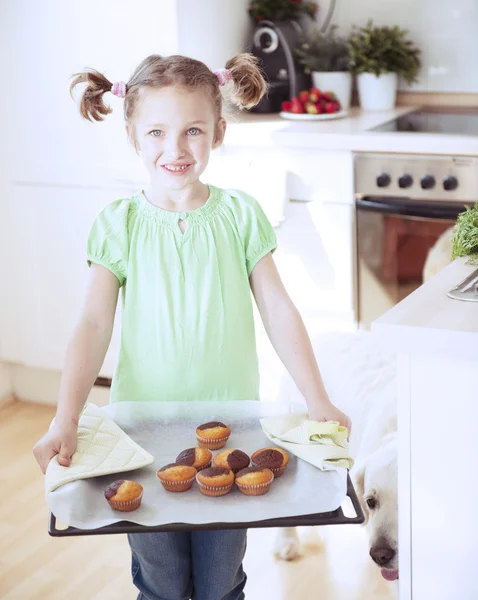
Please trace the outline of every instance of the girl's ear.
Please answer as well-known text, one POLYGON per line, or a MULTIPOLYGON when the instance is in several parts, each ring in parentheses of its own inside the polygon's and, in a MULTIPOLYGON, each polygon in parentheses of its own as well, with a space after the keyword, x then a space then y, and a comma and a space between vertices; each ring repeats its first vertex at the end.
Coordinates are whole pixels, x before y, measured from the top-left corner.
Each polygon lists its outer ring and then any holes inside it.
POLYGON ((227 125, 225 119, 221 118, 220 118, 216 126, 215 135, 215 137, 212 145, 212 149, 215 149, 219 147, 223 142, 226 130, 227 125))

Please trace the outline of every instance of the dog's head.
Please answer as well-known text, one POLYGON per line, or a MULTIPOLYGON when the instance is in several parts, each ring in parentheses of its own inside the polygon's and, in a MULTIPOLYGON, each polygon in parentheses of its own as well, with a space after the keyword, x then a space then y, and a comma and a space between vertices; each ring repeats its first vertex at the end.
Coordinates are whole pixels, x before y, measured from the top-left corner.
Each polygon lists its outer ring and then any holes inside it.
POLYGON ((396 437, 392 434, 385 440, 378 450, 357 462, 352 474, 355 488, 363 509, 370 545, 370 555, 374 561, 381 569, 382 576, 389 581, 398 580, 398 513, 397 490, 397 466, 396 437))

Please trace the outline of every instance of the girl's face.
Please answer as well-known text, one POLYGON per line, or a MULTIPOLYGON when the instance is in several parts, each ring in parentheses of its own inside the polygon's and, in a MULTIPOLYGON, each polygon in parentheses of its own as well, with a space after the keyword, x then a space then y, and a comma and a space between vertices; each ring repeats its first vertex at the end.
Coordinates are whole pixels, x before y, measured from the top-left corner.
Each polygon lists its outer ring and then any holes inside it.
POLYGON ((165 189, 179 190, 196 183, 208 164, 211 149, 218 147, 222 142, 226 126, 224 119, 216 120, 213 103, 206 93, 200 90, 192 91, 171 86, 157 89, 144 89, 136 110, 134 126, 136 146, 140 151, 143 162, 153 182, 165 189))

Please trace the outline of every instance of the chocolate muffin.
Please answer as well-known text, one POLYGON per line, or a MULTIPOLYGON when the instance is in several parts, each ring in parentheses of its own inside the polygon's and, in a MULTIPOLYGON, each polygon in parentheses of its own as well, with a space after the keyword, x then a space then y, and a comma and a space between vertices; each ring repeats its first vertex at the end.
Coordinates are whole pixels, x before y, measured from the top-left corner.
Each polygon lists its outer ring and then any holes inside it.
POLYGON ((196 434, 199 447, 214 450, 222 448, 226 443, 229 438, 231 431, 227 425, 218 421, 210 421, 212 422, 204 423, 196 428, 196 434))
POLYGON ((198 473, 196 477, 201 493, 207 496, 216 497, 225 495, 231 491, 234 481, 234 474, 230 469, 222 467, 211 467, 198 473))
POLYGON ((252 465, 255 466, 269 468, 273 473, 275 478, 280 477, 285 469, 289 461, 288 455, 286 451, 277 447, 272 448, 264 448, 254 452, 251 458, 252 465))
POLYGON ((240 450, 234 449, 227 449, 217 453, 214 457, 213 462, 215 466, 228 468, 232 470, 235 474, 241 470, 249 466, 250 462, 250 458, 247 454, 240 450))
POLYGON ((198 472, 211 466, 212 460, 212 455, 211 451, 205 448, 188 448, 180 453, 176 458, 176 464, 179 464, 194 467, 198 472))
POLYGON ((112 484, 108 485, 104 492, 105 497, 113 509, 124 512, 127 512, 135 510, 140 506, 143 494, 143 488, 139 483, 128 480, 115 480, 112 484))
POLYGON ((263 495, 268 492, 274 478, 272 471, 270 469, 261 467, 247 467, 237 473, 235 482, 242 493, 246 495, 255 496, 263 495))
POLYGON ((193 484, 197 472, 195 468, 191 466, 171 463, 164 466, 157 472, 157 476, 160 480, 165 490, 172 492, 181 492, 189 490, 193 484))

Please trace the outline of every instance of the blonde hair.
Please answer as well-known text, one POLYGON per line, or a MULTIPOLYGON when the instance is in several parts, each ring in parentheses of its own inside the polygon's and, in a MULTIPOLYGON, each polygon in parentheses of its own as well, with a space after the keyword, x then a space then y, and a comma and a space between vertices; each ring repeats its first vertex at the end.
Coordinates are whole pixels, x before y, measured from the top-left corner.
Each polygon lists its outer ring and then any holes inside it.
MULTIPOLYGON (((157 55, 150 55, 139 64, 132 76, 126 83, 126 93, 124 99, 124 117, 127 124, 133 123, 136 108, 142 89, 177 86, 192 90, 202 89, 209 94, 218 120, 223 115, 223 97, 217 76, 201 61, 178 55, 164 57, 157 55)), ((227 98, 240 109, 250 109, 258 103, 267 91, 267 85, 258 66, 256 57, 250 54, 242 53, 227 61, 226 68, 230 71, 233 87, 227 98)), ((74 74, 70 89, 71 96, 77 85, 87 83, 79 102, 79 108, 81 116, 91 121, 101 121, 113 110, 104 102, 103 95, 110 92, 113 84, 101 72, 86 68, 84 72, 74 74)))

